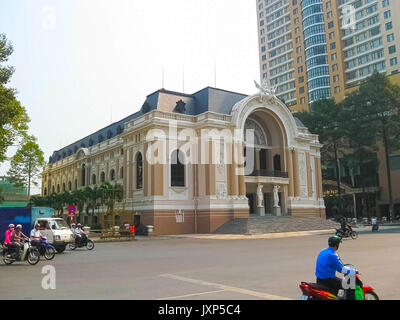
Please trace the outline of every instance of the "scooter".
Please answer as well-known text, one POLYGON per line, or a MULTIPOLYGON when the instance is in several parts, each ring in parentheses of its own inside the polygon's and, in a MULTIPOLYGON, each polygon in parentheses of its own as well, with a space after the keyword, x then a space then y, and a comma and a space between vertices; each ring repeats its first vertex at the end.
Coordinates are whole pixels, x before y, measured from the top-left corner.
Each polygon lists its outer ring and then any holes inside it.
POLYGON ((85 232, 85 237, 80 237, 80 239, 77 237, 75 237, 75 241, 71 243, 69 243, 69 246, 70 250, 74 250, 77 248, 85 247, 89 250, 91 250, 94 248, 94 244, 92 240, 89 239, 87 234, 85 232))
POLYGON ((55 257, 56 251, 55 247, 52 245, 47 241, 47 237, 42 237, 40 243, 40 245, 38 249, 40 254, 40 256, 44 257, 47 260, 51 260, 55 257))
MULTIPOLYGON (((299 286, 303 294, 299 296, 298 300, 346 300, 346 291, 341 288, 336 296, 332 289, 316 283, 302 282, 299 286)), ((359 277, 359 273, 357 270, 356 275, 356 283, 361 283, 362 288, 365 300, 379 300, 378 296, 373 288, 369 286, 365 286, 359 277)), ((351 266, 350 264, 345 266, 351 266)))
POLYGON ((10 248, 6 244, 3 250, 3 262, 7 265, 9 265, 17 261, 26 261, 31 265, 35 265, 39 262, 40 258, 40 254, 37 248, 31 246, 30 244, 30 240, 24 242, 23 250, 18 250, 14 248, 10 248))

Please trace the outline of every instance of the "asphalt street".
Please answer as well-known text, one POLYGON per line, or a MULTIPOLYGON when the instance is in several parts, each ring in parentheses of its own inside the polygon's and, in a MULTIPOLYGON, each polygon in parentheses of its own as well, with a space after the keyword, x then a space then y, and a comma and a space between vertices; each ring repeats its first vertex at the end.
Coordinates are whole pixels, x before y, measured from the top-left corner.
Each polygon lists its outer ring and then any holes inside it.
MULTIPOLYGON (((224 299, 228 300, 247 299, 296 299, 301 294, 298 286, 301 281, 314 281, 315 263, 319 251, 327 247, 328 234, 318 235, 275 239, 237 240, 227 240, 184 238, 141 239, 129 242, 97 243, 93 251, 88 251, 83 248, 56 255, 55 259, 49 262, 43 259, 37 265, 31 266, 24 262, 19 262, 9 266, 0 261, 0 299, 168 299, 205 300, 224 299), (55 289, 42 289, 43 269, 47 265, 55 266, 55 289)), ((379 233, 361 231, 358 240, 345 239, 338 252, 344 263, 354 264, 359 270, 363 281, 374 288, 381 299, 400 299, 400 289, 397 282, 400 277, 400 227, 382 227, 379 233)))

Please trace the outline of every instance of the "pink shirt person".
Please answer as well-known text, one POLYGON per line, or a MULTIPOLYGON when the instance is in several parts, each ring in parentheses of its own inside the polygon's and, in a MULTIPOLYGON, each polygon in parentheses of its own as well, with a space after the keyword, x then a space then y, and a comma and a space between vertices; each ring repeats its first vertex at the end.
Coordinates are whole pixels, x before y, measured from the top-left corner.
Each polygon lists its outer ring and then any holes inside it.
POLYGON ((11 238, 13 231, 9 229, 9 230, 6 231, 4 244, 12 244, 11 239, 11 238))

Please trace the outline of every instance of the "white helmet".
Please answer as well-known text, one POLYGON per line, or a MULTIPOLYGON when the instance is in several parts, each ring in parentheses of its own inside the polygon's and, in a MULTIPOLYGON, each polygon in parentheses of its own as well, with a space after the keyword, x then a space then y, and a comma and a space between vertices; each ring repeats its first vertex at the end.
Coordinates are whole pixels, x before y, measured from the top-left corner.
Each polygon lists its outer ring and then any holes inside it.
POLYGON ((22 229, 22 225, 20 224, 19 223, 16 227, 16 229, 22 229))
POLYGON ((15 227, 14 224, 9 224, 8 228, 14 228, 15 227))

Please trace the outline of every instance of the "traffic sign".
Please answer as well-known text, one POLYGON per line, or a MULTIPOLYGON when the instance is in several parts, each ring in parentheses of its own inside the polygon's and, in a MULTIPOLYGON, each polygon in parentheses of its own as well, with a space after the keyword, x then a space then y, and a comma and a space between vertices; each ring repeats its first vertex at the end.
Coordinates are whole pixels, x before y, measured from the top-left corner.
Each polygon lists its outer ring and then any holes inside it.
POLYGON ((75 216, 76 210, 76 209, 75 205, 70 205, 68 208, 68 212, 69 212, 68 216, 71 216, 69 217, 75 216))

